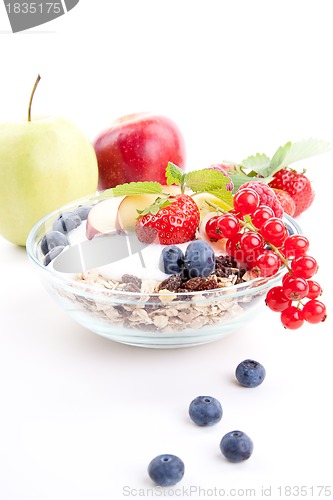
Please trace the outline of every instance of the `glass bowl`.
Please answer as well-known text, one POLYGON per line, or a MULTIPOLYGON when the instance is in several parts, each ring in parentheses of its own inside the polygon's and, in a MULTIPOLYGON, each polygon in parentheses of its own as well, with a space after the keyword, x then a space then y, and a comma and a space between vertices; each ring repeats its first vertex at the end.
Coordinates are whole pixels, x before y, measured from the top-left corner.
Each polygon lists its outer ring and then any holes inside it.
MULTIPOLYGON (((41 248, 41 243, 45 235, 49 234, 61 214, 92 206, 99 202, 98 194, 88 198, 78 200, 55 211, 40 220, 32 229, 27 240, 26 247, 28 256, 38 273, 45 288, 63 309, 77 322, 93 332, 117 342, 135 346, 154 348, 173 348, 199 345, 215 341, 242 327, 258 315, 268 289, 279 283, 285 271, 284 266, 271 278, 259 278, 215 289, 200 291, 172 292, 165 289, 156 292, 156 280, 149 277, 138 282, 133 279, 132 269, 142 264, 142 256, 150 249, 130 246, 133 242, 118 240, 119 231, 112 231, 108 234, 95 236, 91 241, 86 238, 85 220, 76 228, 67 233, 68 243, 59 255, 46 266, 44 262, 45 256, 41 248), (124 278, 112 278, 103 274, 103 270, 109 269, 105 262, 109 257, 112 261, 111 268, 124 278)), ((301 229, 291 217, 285 215, 284 220, 290 234, 301 234, 301 229)), ((120 200, 115 197, 114 202, 116 212, 120 200)))

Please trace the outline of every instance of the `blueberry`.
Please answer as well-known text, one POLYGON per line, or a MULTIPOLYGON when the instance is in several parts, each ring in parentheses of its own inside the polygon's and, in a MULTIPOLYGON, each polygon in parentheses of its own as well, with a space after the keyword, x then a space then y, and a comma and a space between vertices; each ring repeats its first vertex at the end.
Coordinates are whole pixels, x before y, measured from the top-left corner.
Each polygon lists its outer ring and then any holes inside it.
POLYGON ((164 454, 156 457, 151 461, 148 467, 148 473, 151 479, 159 486, 170 486, 175 484, 179 482, 183 477, 185 468, 182 460, 178 457, 174 455, 168 454, 164 454))
POLYGON ((86 220, 92 207, 90 206, 80 206, 73 212, 76 214, 80 217, 81 221, 86 220))
POLYGON ((53 248, 59 246, 67 246, 69 243, 67 238, 66 235, 59 231, 52 231, 46 234, 45 234, 41 242, 41 250, 43 254, 44 255, 45 255, 53 248))
POLYGON ((210 396, 199 396, 190 403, 189 410, 189 415, 193 422, 200 426, 210 426, 215 424, 221 420, 223 412, 220 402, 216 399, 210 396))
POLYGON ((52 228, 56 231, 59 231, 65 234, 70 231, 78 227, 81 223, 81 219, 79 215, 73 212, 63 212, 56 220, 53 224, 52 228))
POLYGON ((172 245, 167 247, 163 248, 160 258, 159 266, 162 271, 168 274, 178 274, 182 271, 184 263, 184 256, 182 251, 178 246, 172 245))
POLYGON ((62 252, 65 247, 63 246, 59 246, 52 248, 45 256, 43 262, 44 266, 46 266, 62 252))
POLYGON ((235 463, 243 461, 248 459, 251 455, 253 451, 253 442, 244 432, 237 430, 228 433, 224 435, 220 443, 220 449, 222 454, 230 461, 235 463))
POLYGON ((206 277, 214 271, 215 267, 215 256, 214 252, 212 248, 207 242, 200 240, 195 240, 189 244, 186 250, 184 260, 184 266, 188 273, 189 278, 200 277, 206 277))
POLYGON ((235 375, 238 381, 242 386, 247 387, 255 387, 259 385, 264 381, 266 374, 265 368, 258 362, 251 359, 246 359, 239 364, 236 369, 235 375))

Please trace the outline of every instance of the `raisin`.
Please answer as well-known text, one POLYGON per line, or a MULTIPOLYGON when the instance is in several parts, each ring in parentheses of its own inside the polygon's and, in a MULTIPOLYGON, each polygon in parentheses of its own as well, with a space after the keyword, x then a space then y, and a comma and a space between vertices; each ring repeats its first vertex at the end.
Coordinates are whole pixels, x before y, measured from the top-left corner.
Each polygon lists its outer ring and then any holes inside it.
POLYGON ((218 288, 216 277, 215 276, 210 278, 206 278, 198 277, 192 278, 185 283, 183 285, 183 289, 184 288, 188 291, 202 291, 214 289, 218 288))
POLYGON ((140 289, 142 284, 142 280, 138 277, 130 274, 124 274, 122 277, 122 283, 130 284, 134 284, 135 285, 140 289))
POLYGON ((176 275, 172 275, 168 278, 161 282, 159 286, 158 285, 158 290, 166 289, 171 292, 178 291, 180 287, 181 288, 183 284, 182 278, 180 275, 174 274, 176 275))

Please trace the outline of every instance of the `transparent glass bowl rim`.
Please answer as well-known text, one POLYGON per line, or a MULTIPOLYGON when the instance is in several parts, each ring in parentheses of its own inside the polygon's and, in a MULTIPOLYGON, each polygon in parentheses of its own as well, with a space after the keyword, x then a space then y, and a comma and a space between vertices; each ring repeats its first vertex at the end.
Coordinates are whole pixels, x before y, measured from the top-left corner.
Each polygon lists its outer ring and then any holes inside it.
MULTIPOLYGON (((49 220, 63 212, 76 208, 80 205, 88 204, 95 200, 98 201, 97 195, 76 200, 46 215, 35 224, 29 233, 26 243, 26 250, 29 257, 36 266, 41 270, 45 277, 51 279, 64 289, 81 296, 99 301, 109 302, 114 302, 117 296, 119 298, 123 297, 122 303, 131 302, 131 298, 136 303, 141 296, 160 297, 160 293, 131 292, 123 290, 116 290, 98 288, 97 292, 95 285, 90 285, 85 282, 79 282, 66 275, 61 276, 57 273, 53 272, 52 268, 43 265, 38 258, 36 254, 36 250, 40 240, 36 241, 36 236, 43 225, 49 220)), ((217 301, 217 294, 220 299, 224 297, 230 299, 236 297, 253 294, 265 289, 279 281, 282 276, 286 273, 286 269, 283 265, 277 273, 272 276, 267 278, 261 277, 231 286, 208 290, 201 291, 177 292, 177 296, 181 302, 181 297, 197 297, 199 301, 204 293, 206 302, 210 296, 217 301)), ((288 215, 284 213, 284 218, 293 226, 297 234, 302 234, 302 230, 296 221, 288 215)), ((163 297, 169 296, 174 298, 175 292, 163 293, 163 297)), ((173 300, 174 304, 178 300, 173 300)))

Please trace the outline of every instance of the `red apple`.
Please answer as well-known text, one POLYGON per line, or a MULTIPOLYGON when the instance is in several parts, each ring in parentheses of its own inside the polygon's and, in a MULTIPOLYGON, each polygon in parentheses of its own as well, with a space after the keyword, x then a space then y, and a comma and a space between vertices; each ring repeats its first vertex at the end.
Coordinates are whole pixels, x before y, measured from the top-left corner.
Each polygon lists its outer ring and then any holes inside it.
POLYGON ((184 169, 185 157, 185 149, 184 142, 181 132, 173 121, 166 117, 147 113, 137 113, 120 118, 113 122, 110 127, 99 135, 95 141, 94 146, 98 162, 99 176, 98 190, 103 190, 123 183, 135 181, 156 181, 166 185, 165 171, 169 161, 184 169))

